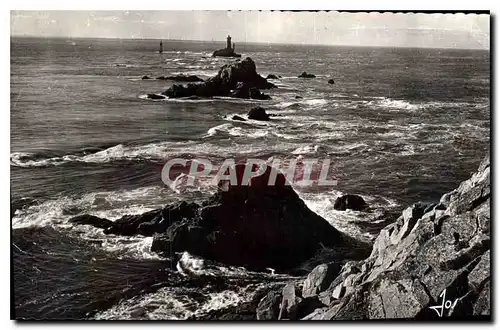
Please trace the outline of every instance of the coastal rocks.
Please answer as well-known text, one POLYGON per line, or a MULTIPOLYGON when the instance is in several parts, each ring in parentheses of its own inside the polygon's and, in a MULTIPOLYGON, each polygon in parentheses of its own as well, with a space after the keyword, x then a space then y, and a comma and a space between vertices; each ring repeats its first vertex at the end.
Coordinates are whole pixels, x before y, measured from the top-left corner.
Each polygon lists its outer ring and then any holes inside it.
POLYGON ((329 79, 328 82, 328 84, 335 84, 335 81, 333 79, 329 79))
POLYGON ((302 291, 302 297, 306 298, 307 297, 314 296, 326 290, 338 274, 341 268, 338 263, 331 263, 329 264, 322 264, 315 267, 311 273, 307 277, 304 283, 302 291))
POLYGON ((301 99, 304 97, 297 95, 296 94, 295 99, 301 99))
POLYGON ((235 170, 239 185, 229 185, 229 182, 221 182, 219 191, 203 204, 199 211, 198 216, 193 219, 176 222, 168 228, 166 232, 155 236, 151 250, 169 256, 177 252, 187 251, 206 259, 255 270, 264 270, 270 266, 278 272, 291 271, 310 258, 322 247, 329 247, 341 251, 341 258, 351 258, 360 259, 366 256, 370 247, 365 243, 357 241, 339 232, 319 216, 310 210, 290 186, 285 184, 286 180, 283 174, 279 173, 275 185, 269 185, 272 168, 267 166, 263 174, 252 178, 249 185, 240 185, 245 165, 236 165, 235 170))
POLYGON ((354 210, 359 211, 365 210, 368 206, 362 197, 358 195, 348 194, 341 196, 336 199, 334 205, 334 209, 337 210, 345 211, 346 209, 350 209, 354 210))
POLYGON ((153 79, 151 78, 146 75, 141 78, 143 80, 146 80, 153 79))
POLYGON ((442 316, 452 318, 465 318, 474 315, 490 315, 490 216, 491 190, 489 156, 480 165, 479 170, 452 192, 443 195, 440 204, 430 206, 418 203, 406 209, 396 222, 383 229, 375 241, 370 255, 366 260, 347 263, 337 277, 320 296, 330 296, 332 300, 327 309, 320 310, 306 317, 313 320, 403 318, 435 320, 441 316, 431 307, 440 306, 445 301, 451 301, 453 305, 442 310, 442 316), (441 296, 446 289, 446 297, 441 296))
POLYGON ((282 300, 280 306, 280 310, 278 318, 280 320, 288 319, 289 320, 295 320, 300 319, 308 315, 314 311, 319 308, 325 307, 325 305, 319 301, 317 297, 303 297, 300 292, 300 287, 295 282, 291 282, 284 287, 282 291, 282 300))
POLYGON ((248 114, 248 119, 250 119, 262 121, 269 121, 270 119, 269 115, 266 112, 264 108, 260 107, 255 107, 250 110, 248 114))
POLYGON ((280 311, 280 304, 282 299, 282 295, 280 291, 271 290, 268 294, 261 299, 256 309, 256 316, 257 320, 278 320, 280 311))
POLYGON ((241 98, 270 99, 270 96, 260 93, 259 89, 263 89, 276 88, 276 86, 268 81, 257 73, 255 63, 251 58, 248 57, 242 61, 224 65, 216 75, 206 80, 205 82, 197 84, 191 83, 186 86, 180 85, 173 85, 162 94, 172 98, 195 96, 203 97, 224 96, 228 96, 241 98))
POLYGON ((313 74, 308 73, 304 71, 305 72, 303 72, 297 77, 300 78, 315 78, 317 77, 313 74))

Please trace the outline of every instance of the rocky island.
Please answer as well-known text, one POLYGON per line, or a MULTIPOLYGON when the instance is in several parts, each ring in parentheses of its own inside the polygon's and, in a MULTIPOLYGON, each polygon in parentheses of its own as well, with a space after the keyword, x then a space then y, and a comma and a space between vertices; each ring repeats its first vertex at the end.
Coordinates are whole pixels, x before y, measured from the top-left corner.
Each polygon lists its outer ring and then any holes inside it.
POLYGON ((235 43, 231 43, 231 36, 227 36, 226 48, 221 49, 214 51, 213 55, 211 56, 216 57, 241 57, 241 54, 239 54, 235 53, 235 43))

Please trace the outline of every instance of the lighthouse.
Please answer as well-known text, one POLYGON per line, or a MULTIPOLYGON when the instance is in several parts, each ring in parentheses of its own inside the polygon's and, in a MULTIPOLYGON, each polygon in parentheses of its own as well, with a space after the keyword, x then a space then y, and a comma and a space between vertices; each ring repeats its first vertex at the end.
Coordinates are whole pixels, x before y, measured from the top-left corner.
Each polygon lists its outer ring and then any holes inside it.
POLYGON ((229 34, 227 37, 226 49, 232 49, 231 45, 232 45, 231 41, 231 37, 229 34))

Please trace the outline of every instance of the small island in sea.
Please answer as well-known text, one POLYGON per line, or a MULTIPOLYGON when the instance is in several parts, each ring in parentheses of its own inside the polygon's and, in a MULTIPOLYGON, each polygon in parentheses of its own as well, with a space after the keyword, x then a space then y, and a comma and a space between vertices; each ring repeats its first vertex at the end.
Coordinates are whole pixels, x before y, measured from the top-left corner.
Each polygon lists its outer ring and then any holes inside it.
POLYGON ((229 35, 228 34, 226 44, 226 48, 221 49, 214 51, 214 52, 212 56, 215 57, 241 57, 241 54, 239 54, 235 53, 235 43, 231 43, 231 36, 229 35))

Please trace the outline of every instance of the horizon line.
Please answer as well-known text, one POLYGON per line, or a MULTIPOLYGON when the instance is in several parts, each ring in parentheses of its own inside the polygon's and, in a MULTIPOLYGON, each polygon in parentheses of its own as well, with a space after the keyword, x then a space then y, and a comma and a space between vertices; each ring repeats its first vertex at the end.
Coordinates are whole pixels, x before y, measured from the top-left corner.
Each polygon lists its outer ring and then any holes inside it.
MULTIPOLYGON (((407 48, 430 49, 467 50, 490 51, 491 47, 485 48, 465 48, 443 47, 421 46, 388 46, 366 45, 335 44, 304 43, 294 43, 272 42, 246 41, 242 41, 238 44, 257 44, 280 45, 305 46, 343 47, 359 47, 382 48, 407 48)), ((211 40, 189 39, 174 39, 168 38, 146 37, 124 37, 126 38, 118 37, 82 37, 78 36, 76 37, 72 36, 34 35, 25 34, 19 35, 12 35, 11 33, 10 38, 53 38, 62 39, 66 38, 71 39, 93 39, 137 40, 147 40, 170 41, 193 42, 205 42, 209 43, 216 42, 225 43, 225 40, 211 40)), ((489 47, 491 44, 491 38, 490 42, 489 47)))

